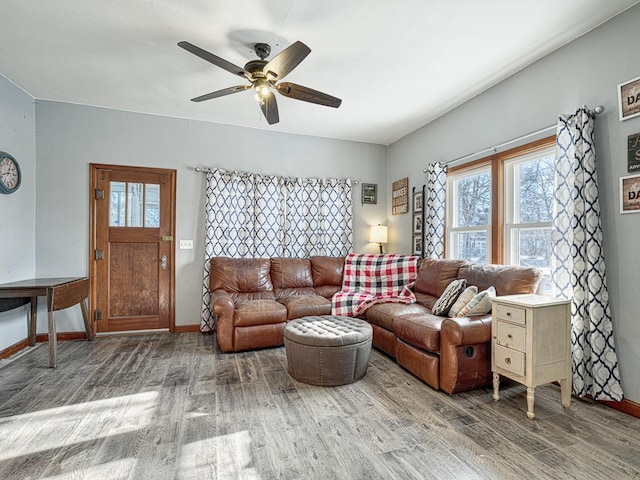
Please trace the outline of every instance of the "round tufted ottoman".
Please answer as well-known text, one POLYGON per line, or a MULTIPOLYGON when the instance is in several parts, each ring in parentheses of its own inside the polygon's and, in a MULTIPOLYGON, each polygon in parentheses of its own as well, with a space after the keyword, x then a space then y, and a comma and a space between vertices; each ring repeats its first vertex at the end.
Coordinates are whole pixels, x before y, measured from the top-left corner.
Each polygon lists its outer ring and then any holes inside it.
POLYGON ((372 327, 366 321, 354 318, 323 315, 325 316, 308 316, 293 320, 287 323, 284 330, 284 338, 289 374, 297 380, 313 385, 332 386, 343 385, 357 381, 365 375, 371 350, 372 340, 372 327))

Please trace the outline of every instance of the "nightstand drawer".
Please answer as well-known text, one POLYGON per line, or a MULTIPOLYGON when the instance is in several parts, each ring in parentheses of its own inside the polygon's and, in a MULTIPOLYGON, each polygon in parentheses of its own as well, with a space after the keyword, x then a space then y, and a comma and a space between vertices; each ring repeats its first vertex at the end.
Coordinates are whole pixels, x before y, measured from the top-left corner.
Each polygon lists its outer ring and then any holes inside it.
POLYGON ((496 325, 496 342, 500 345, 523 352, 525 351, 525 342, 526 334, 525 327, 516 325, 502 321, 498 321, 496 325))
POLYGON ((503 304, 498 304, 493 306, 496 310, 496 317, 507 321, 519 324, 524 325, 526 324, 526 320, 525 309, 503 304))
POLYGON ((521 352, 498 345, 494 345, 495 350, 494 354, 495 366, 516 374, 521 376, 525 376, 525 354, 521 352))

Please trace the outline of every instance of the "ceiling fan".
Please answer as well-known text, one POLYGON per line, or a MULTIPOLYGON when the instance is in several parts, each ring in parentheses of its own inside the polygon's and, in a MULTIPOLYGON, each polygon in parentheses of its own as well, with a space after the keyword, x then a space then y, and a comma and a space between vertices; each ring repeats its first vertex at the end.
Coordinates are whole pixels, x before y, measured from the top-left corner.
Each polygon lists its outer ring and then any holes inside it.
POLYGON ((300 41, 295 42, 269 61, 265 60, 271 52, 271 46, 263 42, 254 44, 254 50, 259 59, 249 61, 243 68, 235 65, 221 58, 186 41, 180 41, 178 46, 203 59, 229 72, 247 79, 251 84, 234 86, 192 98, 193 103, 212 99, 247 90, 253 89, 257 100, 266 119, 269 124, 278 123, 279 117, 276 99, 273 90, 284 96, 298 100, 336 108, 341 105, 342 100, 327 94, 297 84, 280 81, 288 74, 311 52, 310 48, 300 41))

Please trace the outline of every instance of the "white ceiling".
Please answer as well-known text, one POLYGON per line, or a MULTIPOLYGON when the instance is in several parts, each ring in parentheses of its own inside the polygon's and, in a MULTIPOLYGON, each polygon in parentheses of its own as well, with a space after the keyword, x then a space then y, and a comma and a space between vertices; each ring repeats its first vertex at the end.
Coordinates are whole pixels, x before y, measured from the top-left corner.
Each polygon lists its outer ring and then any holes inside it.
POLYGON ((634 0, 303 0, 0 0, 0 73, 36 98, 301 134, 382 144, 392 143, 638 2, 634 0), (199 103, 189 101, 195 96, 239 84, 244 81, 176 46, 183 39, 240 66, 255 57, 251 48, 256 41, 272 44, 272 57, 298 39, 313 50, 286 80, 340 97, 344 103, 335 109, 277 96, 281 122, 269 127, 250 91, 199 103))

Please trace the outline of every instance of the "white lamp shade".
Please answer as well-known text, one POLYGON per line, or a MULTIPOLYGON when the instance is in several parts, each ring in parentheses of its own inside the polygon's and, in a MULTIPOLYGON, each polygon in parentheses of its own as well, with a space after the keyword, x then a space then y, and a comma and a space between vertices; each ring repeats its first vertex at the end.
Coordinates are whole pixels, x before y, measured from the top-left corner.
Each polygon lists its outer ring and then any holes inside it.
POLYGON ((371 227, 369 241, 373 243, 382 243, 386 244, 388 240, 388 226, 376 225, 371 227))

